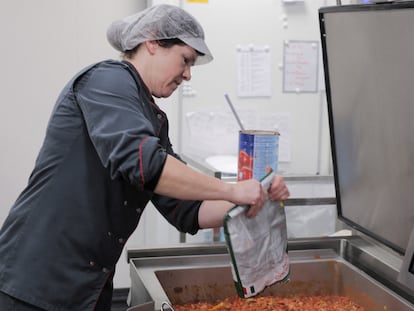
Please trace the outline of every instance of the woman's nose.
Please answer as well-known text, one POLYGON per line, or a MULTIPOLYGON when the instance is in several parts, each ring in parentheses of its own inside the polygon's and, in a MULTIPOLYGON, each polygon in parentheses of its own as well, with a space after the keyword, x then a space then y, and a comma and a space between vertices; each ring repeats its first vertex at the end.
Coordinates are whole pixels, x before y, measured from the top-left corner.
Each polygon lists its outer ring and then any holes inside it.
POLYGON ((184 69, 183 76, 184 80, 189 81, 191 78, 191 68, 190 66, 186 66, 185 71, 184 69))

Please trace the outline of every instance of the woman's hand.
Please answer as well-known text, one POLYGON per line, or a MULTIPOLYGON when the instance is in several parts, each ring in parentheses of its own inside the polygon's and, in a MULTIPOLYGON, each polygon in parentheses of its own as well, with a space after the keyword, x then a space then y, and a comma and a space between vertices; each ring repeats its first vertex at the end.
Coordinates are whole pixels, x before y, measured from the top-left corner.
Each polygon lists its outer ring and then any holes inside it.
POLYGON ((252 179, 247 180, 238 182, 235 186, 235 198, 232 202, 239 205, 246 205, 251 206, 247 212, 248 217, 255 217, 264 205, 267 199, 274 201, 282 201, 287 199, 290 195, 290 193, 282 176, 276 175, 273 179, 269 189, 264 189, 259 181, 252 179))
POLYGON ((271 185, 268 189, 264 189, 259 181, 251 179, 232 184, 226 182, 226 186, 230 187, 231 191, 230 192, 231 194, 228 201, 208 200, 204 201, 201 206, 199 212, 199 224, 201 228, 211 228, 223 226, 223 219, 226 213, 234 206, 232 204, 249 206, 246 216, 254 218, 263 207, 267 199, 283 201, 289 197, 290 193, 282 177, 280 176, 275 176, 272 181, 271 185))
POLYGON ((268 197, 268 193, 263 187, 260 182, 254 179, 250 179, 248 180, 240 181, 236 184, 233 184, 234 188, 234 199, 230 200, 235 204, 240 205, 246 205, 250 206, 247 212, 248 217, 255 217, 264 205, 268 197))
POLYGON ((275 201, 277 200, 282 201, 287 199, 290 195, 290 193, 283 178, 279 175, 276 175, 273 179, 271 185, 268 190, 268 195, 270 200, 275 201))

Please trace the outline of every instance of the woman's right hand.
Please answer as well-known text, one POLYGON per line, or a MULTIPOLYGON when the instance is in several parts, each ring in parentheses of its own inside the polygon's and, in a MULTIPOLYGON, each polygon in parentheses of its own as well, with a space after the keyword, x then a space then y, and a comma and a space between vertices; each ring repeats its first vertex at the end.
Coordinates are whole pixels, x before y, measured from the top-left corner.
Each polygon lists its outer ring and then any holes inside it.
POLYGON ((233 187, 233 197, 230 201, 237 205, 247 205, 250 207, 247 212, 248 217, 255 217, 264 205, 268 197, 268 192, 265 190, 260 182, 254 179, 250 179, 248 180, 240 181, 235 184, 231 184, 233 187))

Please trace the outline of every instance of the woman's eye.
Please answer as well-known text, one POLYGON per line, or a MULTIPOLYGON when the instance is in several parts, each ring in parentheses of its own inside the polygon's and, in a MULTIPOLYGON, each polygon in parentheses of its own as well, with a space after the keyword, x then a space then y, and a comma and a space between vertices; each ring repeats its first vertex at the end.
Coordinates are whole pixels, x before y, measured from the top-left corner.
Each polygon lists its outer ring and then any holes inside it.
POLYGON ((183 57, 184 64, 187 66, 193 66, 195 61, 193 58, 183 57))

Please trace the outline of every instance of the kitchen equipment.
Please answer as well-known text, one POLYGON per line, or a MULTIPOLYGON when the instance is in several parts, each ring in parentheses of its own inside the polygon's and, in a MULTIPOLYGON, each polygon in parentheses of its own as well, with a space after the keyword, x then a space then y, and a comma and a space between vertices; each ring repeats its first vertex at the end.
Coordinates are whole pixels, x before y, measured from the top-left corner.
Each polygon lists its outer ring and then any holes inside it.
MULTIPOLYGON (((352 230, 353 236, 320 237, 288 240, 288 248, 291 267, 290 282, 269 287, 264 292, 273 295, 300 295, 331 294, 346 295, 369 311, 399 311, 414 310, 414 209, 411 202, 414 185, 414 121, 414 97, 412 83, 414 79, 414 42, 411 29, 414 25, 414 1, 403 2, 340 6, 321 8, 319 14, 334 175, 339 225, 352 230)), ((236 294, 231 274, 230 259, 224 242, 199 245, 184 244, 150 249, 132 249, 128 251, 131 273, 131 305, 137 306, 153 300, 155 309, 159 311, 161 302, 166 300, 173 304, 201 300, 222 299, 236 294)), ((285 201, 286 208, 300 202, 297 197, 285 201)))
POLYGON ((161 306, 161 310, 168 310, 175 311, 174 309, 169 302, 163 301, 165 302, 162 302, 161 306), (168 308, 169 309, 164 309, 164 308, 168 308))
POLYGON ((224 96, 229 106, 230 107, 233 114, 239 126, 241 131, 245 130, 245 129, 240 119, 238 114, 233 105, 228 94, 225 94, 224 96))
MULTIPOLYGON (((398 273, 397 267, 401 264, 401 257, 384 249, 379 245, 360 237, 326 237, 320 238, 289 241, 289 256, 291 265, 290 282, 275 285, 266 289, 262 294, 279 295, 306 295, 327 294, 346 295, 368 310, 406 311, 414 309, 414 305, 408 300, 412 298, 396 280, 398 273)), ((129 250, 131 273, 131 304, 138 306, 146 301, 154 301, 156 310, 160 310, 161 303, 168 299, 172 304, 199 301, 211 301, 237 295, 231 274, 230 259, 225 244, 221 243, 195 245, 187 244, 170 247, 129 250)))
POLYGON ((336 192, 339 218, 359 231, 368 235, 405 256, 397 279, 413 293, 414 287, 414 271, 413 267, 414 237, 410 238, 413 234, 414 222, 414 210, 412 206, 412 192, 414 188, 413 153, 414 149, 413 132, 414 104, 411 82, 414 77, 414 64, 412 60, 414 45, 411 34, 408 30, 413 26, 414 1, 399 2, 324 8, 319 11, 322 39, 328 111, 331 134, 336 192))

